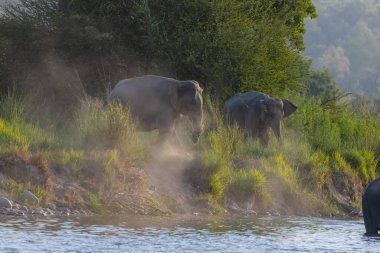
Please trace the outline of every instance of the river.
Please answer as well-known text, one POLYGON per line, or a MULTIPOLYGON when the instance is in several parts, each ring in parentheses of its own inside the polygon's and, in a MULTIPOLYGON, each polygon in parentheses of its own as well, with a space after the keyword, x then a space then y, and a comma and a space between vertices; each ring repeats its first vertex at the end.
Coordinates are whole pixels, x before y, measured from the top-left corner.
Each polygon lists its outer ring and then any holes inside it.
POLYGON ((0 217, 0 252, 141 252, 145 253, 150 252, 380 252, 380 237, 370 237, 364 236, 364 227, 362 219, 350 220, 329 219, 302 217, 277 217, 273 216, 257 217, 198 217, 138 217, 134 216, 114 217, 92 216, 94 217, 40 217, 36 218, 14 217, 0 217))

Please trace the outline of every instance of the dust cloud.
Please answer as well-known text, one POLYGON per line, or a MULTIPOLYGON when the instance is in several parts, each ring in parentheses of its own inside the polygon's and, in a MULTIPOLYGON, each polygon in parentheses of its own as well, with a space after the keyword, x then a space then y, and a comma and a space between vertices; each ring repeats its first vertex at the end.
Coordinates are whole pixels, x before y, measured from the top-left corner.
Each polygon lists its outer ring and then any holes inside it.
MULTIPOLYGON (((176 213, 185 214, 192 214, 198 212, 197 197, 192 185, 187 179, 187 174, 195 158, 198 144, 187 144, 185 135, 190 135, 190 132, 182 129, 179 126, 176 130, 178 135, 174 138, 167 139, 162 145, 153 146, 148 152, 148 156, 144 166, 144 169, 148 177, 148 181, 151 186, 152 196, 159 200, 160 203, 164 204, 167 208, 176 213), (196 145, 192 147, 191 145, 196 145)), ((184 124, 189 123, 181 121, 180 124, 184 124)))

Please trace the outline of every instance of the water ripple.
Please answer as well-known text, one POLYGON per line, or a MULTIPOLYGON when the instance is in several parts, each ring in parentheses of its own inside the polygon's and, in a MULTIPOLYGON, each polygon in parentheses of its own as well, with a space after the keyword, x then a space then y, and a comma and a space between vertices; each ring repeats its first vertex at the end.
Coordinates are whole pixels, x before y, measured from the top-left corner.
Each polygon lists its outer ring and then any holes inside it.
POLYGON ((150 252, 380 252, 380 242, 379 237, 364 237, 364 226, 362 220, 338 220, 314 218, 286 217, 261 217, 257 218, 239 217, 199 217, 193 218, 185 217, 173 218, 151 217, 77 217, 64 219, 60 218, 37 218, 33 219, 0 217, 0 252, 141 252, 145 253, 150 252))

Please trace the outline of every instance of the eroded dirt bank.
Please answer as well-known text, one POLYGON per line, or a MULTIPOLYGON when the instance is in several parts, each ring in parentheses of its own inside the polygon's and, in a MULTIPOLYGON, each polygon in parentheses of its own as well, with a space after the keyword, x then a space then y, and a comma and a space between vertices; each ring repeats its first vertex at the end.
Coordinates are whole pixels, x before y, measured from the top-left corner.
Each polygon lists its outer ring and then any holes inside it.
POLYGON ((90 158, 85 159, 81 162, 78 170, 74 171, 68 167, 51 162, 39 155, 8 153, 0 155, 0 215, 90 215, 95 213, 104 214, 172 215, 181 214, 191 215, 229 213, 244 215, 303 215, 356 216, 361 212, 351 204, 349 195, 359 191, 361 189, 352 189, 356 182, 350 182, 344 190, 338 182, 332 182, 329 191, 338 209, 330 212, 318 202, 294 192, 278 178, 274 177, 268 179, 266 185, 270 195, 268 200, 264 203, 254 198, 242 201, 235 198, 229 198, 228 194, 222 199, 218 200, 218 206, 205 194, 201 192, 206 186, 200 177, 200 163, 196 161, 192 154, 185 152, 181 152, 173 148, 170 152, 150 154, 147 160, 139 168, 115 162, 112 178, 105 170, 103 165, 90 158), (34 199, 24 192, 31 192, 38 200, 34 199))

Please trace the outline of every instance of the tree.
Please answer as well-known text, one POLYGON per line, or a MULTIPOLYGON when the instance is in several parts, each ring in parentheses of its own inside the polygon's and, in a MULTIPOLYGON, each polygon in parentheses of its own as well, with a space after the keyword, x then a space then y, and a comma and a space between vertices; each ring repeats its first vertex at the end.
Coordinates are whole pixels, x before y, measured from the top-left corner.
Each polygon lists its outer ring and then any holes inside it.
MULTIPOLYGON (((300 53, 303 49, 304 19, 316 17, 315 7, 310 0, 217 0, 116 0, 112 1, 92 0, 21 0, 16 4, 5 8, 5 14, 0 22, 0 35, 13 44, 19 43, 24 39, 22 34, 11 37, 1 29, 14 21, 18 27, 29 25, 38 30, 28 42, 30 46, 23 53, 33 52, 36 57, 31 57, 30 65, 36 65, 47 53, 62 60, 75 67, 83 85, 88 92, 95 94, 105 88, 104 79, 111 85, 119 78, 146 73, 153 73, 167 75, 182 79, 198 79, 209 93, 222 100, 236 92, 256 89, 275 95, 285 90, 292 90, 300 87, 300 82, 309 70, 309 63, 300 53), (121 71, 117 71, 119 66, 127 66, 121 71), (36 48, 36 42, 44 46, 36 48), (94 73, 94 69, 100 69, 99 73, 94 73)), ((4 43, 0 41, 0 50, 8 50, 4 43)), ((7 65, 13 59, 7 58, 2 66, 7 65)))
POLYGON ((338 100, 347 95, 348 94, 344 93, 339 89, 338 85, 328 70, 325 68, 321 70, 316 70, 312 71, 305 85, 306 95, 311 96, 320 97, 322 100, 322 104, 326 104, 331 103, 335 104, 338 100))

